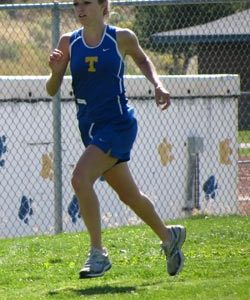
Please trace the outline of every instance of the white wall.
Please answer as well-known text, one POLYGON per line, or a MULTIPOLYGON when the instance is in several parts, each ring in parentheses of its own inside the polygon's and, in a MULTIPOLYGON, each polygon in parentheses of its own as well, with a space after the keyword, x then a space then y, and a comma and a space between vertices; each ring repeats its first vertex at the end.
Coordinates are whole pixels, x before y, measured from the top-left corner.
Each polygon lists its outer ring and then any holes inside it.
MULTIPOLYGON (((184 217, 183 208, 186 204, 186 197, 188 170, 188 152, 187 147, 188 137, 193 136, 203 138, 204 148, 200 156, 200 191, 201 211, 208 210, 212 213, 219 214, 237 213, 237 97, 231 97, 239 94, 239 78, 235 75, 207 75, 205 76, 162 76, 162 80, 171 92, 172 104, 166 112, 160 112, 152 100, 131 100, 130 103, 135 107, 139 125, 139 132, 132 154, 131 169, 141 189, 151 197, 161 217, 165 220, 184 217), (218 184, 215 200, 207 202, 202 186, 211 174, 216 177, 218 184), (230 151, 227 163, 221 161, 222 152, 220 146, 225 140, 230 151), (158 149, 163 142, 163 151, 160 156, 158 149), (166 166, 162 164, 161 158, 167 160, 166 166)), ((52 102, 41 101, 34 103, 16 102, 12 99, 48 98, 44 89, 46 77, 14 77, 2 76, 0 80, 0 139, 4 136, 6 140, 2 139, 2 144, 7 147, 7 151, 0 153, 0 160, 4 160, 4 166, 0 167, 0 237, 54 233, 54 210, 53 181, 41 175, 42 167, 42 156, 52 152, 53 141, 52 122, 52 102), (18 211, 20 207, 20 199, 24 195, 32 199, 33 215, 29 216, 28 224, 18 218, 18 211)), ((83 149, 76 122, 74 102, 62 101, 62 129, 63 227, 65 231, 75 231, 85 229, 79 218, 74 225, 67 212, 67 208, 74 194, 70 182, 72 169, 83 149)), ((96 184, 97 193, 101 201, 103 227, 137 223, 140 220, 116 199, 116 195, 107 187, 106 183, 98 180, 96 184)), ((126 76, 127 95, 148 96, 152 86, 142 77, 126 76)), ((62 98, 68 98, 71 91, 70 78, 65 78, 62 90, 62 98)))

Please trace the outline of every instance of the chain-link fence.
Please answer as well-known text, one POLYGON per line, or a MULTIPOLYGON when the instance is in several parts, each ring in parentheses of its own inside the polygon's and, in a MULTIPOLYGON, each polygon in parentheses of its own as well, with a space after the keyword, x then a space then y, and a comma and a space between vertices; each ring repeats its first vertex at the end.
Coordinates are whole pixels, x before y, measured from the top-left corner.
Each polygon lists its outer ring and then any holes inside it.
MULTIPOLYGON (((172 97, 172 104, 167 112, 159 113, 152 99, 151 86, 140 73, 138 69, 130 59, 126 59, 126 88, 130 102, 136 109, 139 126, 138 137, 132 153, 131 168, 141 190, 149 195, 161 217, 165 219, 181 218, 194 213, 228 214, 237 213, 249 213, 250 189, 250 13, 250 1, 113 1, 109 23, 116 26, 129 28, 136 32, 142 46, 155 65, 172 97)), ((79 206, 70 183, 72 170, 83 150, 76 122, 74 100, 72 95, 70 75, 65 78, 61 92, 61 98, 50 99, 45 90, 46 77, 49 72, 48 55, 57 42, 61 33, 69 32, 79 27, 75 19, 71 3, 42 3, 29 4, 27 0, 25 4, 0 5, 0 205, 0 237, 81 230, 85 228, 79 217, 79 206)), ((100 201, 103 227, 138 223, 137 217, 120 202, 101 177, 95 185, 100 201)))

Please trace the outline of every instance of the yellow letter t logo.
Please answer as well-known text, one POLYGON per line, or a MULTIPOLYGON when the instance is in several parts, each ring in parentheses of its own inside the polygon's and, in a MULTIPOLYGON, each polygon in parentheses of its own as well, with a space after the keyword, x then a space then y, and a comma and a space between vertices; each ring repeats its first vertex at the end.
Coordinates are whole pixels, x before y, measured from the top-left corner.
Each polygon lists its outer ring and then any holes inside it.
POLYGON ((85 62, 89 64, 88 71, 89 72, 96 72, 96 69, 94 65, 95 62, 98 62, 98 57, 96 56, 92 56, 94 57, 87 57, 85 58, 85 62))

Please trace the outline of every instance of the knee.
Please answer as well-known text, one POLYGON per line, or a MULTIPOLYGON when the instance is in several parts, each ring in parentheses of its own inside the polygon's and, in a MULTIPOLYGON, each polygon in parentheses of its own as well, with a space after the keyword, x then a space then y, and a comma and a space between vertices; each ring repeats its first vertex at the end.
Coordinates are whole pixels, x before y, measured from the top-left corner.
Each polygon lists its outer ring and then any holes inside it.
POLYGON ((73 188, 76 192, 79 191, 84 188, 85 190, 86 188, 86 187, 91 185, 91 182, 86 173, 85 175, 84 172, 81 172, 81 173, 76 170, 74 170, 74 171, 71 178, 71 183, 73 188))
POLYGON ((72 186, 75 191, 79 190, 81 184, 81 180, 79 176, 77 174, 73 173, 71 179, 71 184, 72 186))

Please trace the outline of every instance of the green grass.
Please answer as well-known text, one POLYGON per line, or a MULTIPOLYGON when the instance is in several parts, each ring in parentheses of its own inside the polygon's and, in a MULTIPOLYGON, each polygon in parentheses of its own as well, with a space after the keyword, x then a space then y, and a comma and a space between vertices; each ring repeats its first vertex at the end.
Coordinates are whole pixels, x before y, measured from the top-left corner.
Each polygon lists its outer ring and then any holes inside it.
POLYGON ((242 156, 246 157, 250 157, 250 149, 248 148, 246 149, 241 149, 239 150, 239 154, 242 158, 242 156))
MULTIPOLYGON (((250 131, 239 131, 238 134, 238 143, 250 143, 250 131)), ((245 148, 247 149, 239 149, 239 155, 242 156, 249 156, 250 158, 250 148, 245 148)))
POLYGON ((244 131, 239 131, 238 134, 238 139, 239 143, 250 143, 250 131, 244 130, 246 131, 242 130, 244 131))
POLYGON ((198 217, 180 221, 187 229, 188 234, 184 249, 186 259, 184 271, 178 276, 173 278, 166 274, 164 257, 160 255, 158 240, 148 227, 143 225, 104 230, 103 237, 113 263, 113 268, 101 278, 82 280, 78 280, 78 271, 85 258, 88 247, 88 238, 86 233, 76 234, 62 234, 54 236, 44 236, 1 240, 0 253, 0 300, 11 299, 99 299, 106 300, 115 299, 155 299, 183 300, 210 299, 227 300, 250 299, 250 233, 250 217, 230 216, 232 217, 198 217))

